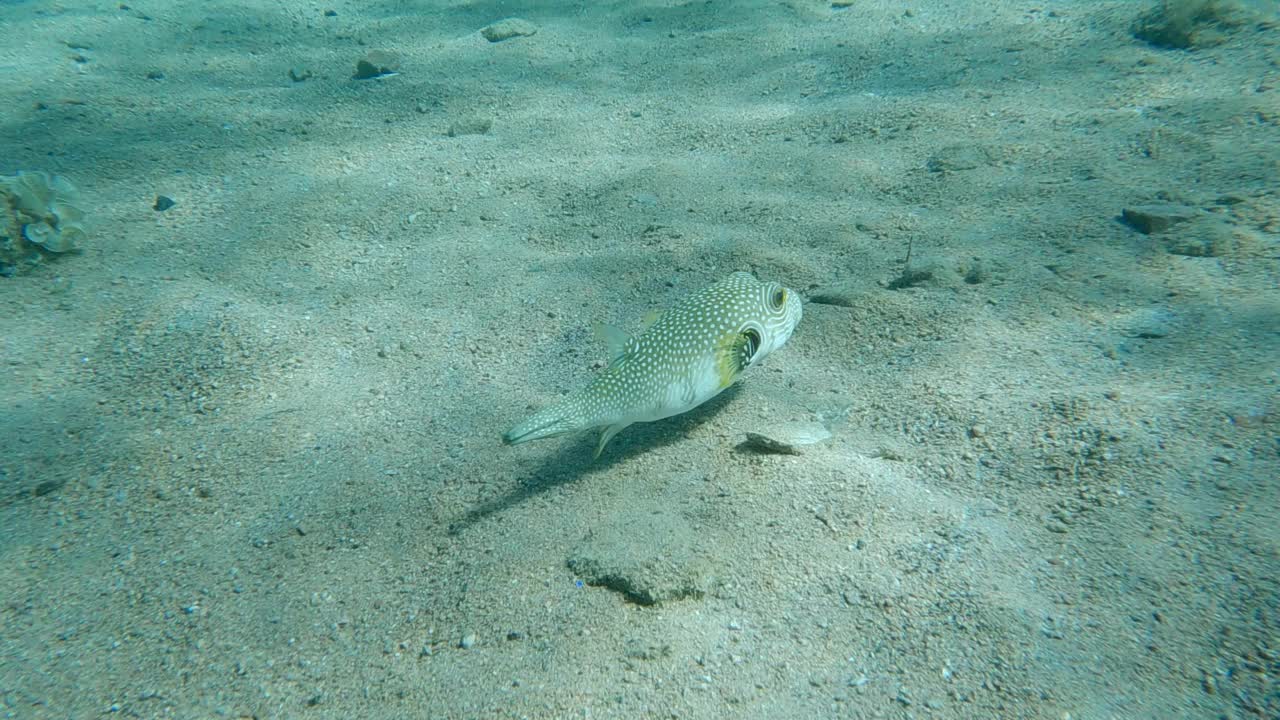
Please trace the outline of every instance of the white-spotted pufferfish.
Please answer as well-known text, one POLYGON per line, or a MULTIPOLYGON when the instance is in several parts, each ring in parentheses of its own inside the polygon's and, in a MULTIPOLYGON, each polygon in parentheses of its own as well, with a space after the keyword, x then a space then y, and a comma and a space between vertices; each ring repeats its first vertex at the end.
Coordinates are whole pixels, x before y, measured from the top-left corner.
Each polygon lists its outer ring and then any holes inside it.
POLYGON ((515 444, 598 427, 603 428, 595 454, 597 458, 612 437, 632 423, 654 421, 683 413, 713 398, 736 381, 745 369, 785 344, 803 315, 799 296, 776 282, 761 282, 748 272, 736 272, 718 283, 693 294, 662 314, 640 335, 630 338, 616 329, 602 332, 611 346, 612 362, 584 389, 551 406, 542 409, 503 435, 504 444, 515 444))

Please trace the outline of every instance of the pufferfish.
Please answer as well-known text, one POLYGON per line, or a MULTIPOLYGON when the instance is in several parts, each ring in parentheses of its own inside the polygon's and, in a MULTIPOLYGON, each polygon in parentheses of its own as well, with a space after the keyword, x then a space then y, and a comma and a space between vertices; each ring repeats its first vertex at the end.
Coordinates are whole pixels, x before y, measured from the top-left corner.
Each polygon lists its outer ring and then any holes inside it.
POLYGON ((632 423, 654 421, 683 413, 713 398, 736 381, 747 368, 785 344, 802 317, 802 304, 797 294, 775 282, 760 282, 749 272, 736 272, 716 284, 690 295, 658 317, 638 336, 629 338, 616 329, 601 332, 610 345, 614 359, 586 388, 532 415, 503 435, 504 444, 516 444, 593 428, 603 428, 595 454, 597 459, 610 439, 632 423))

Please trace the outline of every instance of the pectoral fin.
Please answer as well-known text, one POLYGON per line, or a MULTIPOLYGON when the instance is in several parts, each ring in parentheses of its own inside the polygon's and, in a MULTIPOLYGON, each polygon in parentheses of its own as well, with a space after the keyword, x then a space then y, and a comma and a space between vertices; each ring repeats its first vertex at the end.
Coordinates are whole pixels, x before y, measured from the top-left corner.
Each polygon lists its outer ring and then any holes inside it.
POLYGON ((593 459, 598 459, 609 440, 619 432, 631 423, 618 424, 607 426, 601 433, 600 439, 596 450, 593 459))
POLYGON ((753 329, 748 329, 740 333, 725 335, 718 345, 716 352, 716 365, 719 375, 721 390, 732 384, 750 364, 760 345, 761 339, 759 333, 753 329))

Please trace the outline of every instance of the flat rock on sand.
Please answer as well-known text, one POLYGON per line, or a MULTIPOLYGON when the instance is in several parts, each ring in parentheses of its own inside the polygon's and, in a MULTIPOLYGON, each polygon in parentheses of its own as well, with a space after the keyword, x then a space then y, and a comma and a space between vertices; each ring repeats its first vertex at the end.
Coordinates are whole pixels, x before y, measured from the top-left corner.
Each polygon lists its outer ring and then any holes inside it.
POLYGON ((651 605, 672 600, 701 596, 706 588, 704 553, 690 523, 677 513, 661 510, 639 515, 619 516, 616 521, 595 530, 573 552, 567 562, 569 568, 587 584, 606 587, 622 594, 630 601, 644 605, 651 605))

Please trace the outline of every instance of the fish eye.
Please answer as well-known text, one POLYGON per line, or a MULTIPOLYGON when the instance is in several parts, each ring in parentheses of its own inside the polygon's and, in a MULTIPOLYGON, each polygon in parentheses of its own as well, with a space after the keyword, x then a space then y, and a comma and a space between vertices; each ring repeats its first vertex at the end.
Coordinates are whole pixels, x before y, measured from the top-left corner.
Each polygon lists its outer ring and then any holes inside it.
POLYGON ((781 309, 784 305, 786 298, 786 290, 783 288, 777 288, 772 294, 770 300, 774 309, 781 309))

